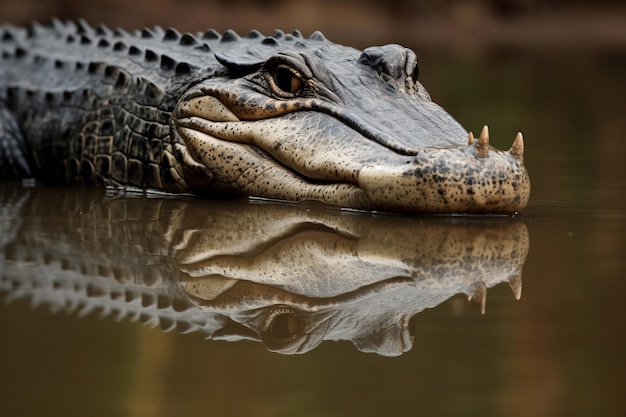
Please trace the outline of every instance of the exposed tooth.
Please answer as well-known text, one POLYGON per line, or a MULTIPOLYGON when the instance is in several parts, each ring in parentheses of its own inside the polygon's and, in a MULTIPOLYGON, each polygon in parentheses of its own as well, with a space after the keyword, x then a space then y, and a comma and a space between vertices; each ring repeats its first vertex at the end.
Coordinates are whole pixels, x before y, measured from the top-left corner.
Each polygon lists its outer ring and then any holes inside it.
POLYGON ((511 148, 510 148, 509 152, 514 158, 522 163, 523 163, 524 144, 522 132, 518 132, 513 143, 511 148))
POLYGON ((489 152, 489 131, 487 125, 485 125, 482 130, 477 142, 476 147, 476 156, 482 158, 487 157, 489 152))
POLYGON ((472 132, 469 132, 468 139, 468 145, 470 145, 471 146, 474 142, 474 136, 472 132))
POLYGON ((520 300, 522 293, 522 280, 521 273, 519 274, 514 276, 509 279, 508 283, 513 293, 516 300, 520 300))
MULTIPOLYGON (((479 281, 472 284, 472 288, 474 293, 473 296, 478 302, 480 305, 481 310, 481 314, 485 314, 486 310, 486 305, 487 287, 484 281, 479 281)), ((468 298, 469 299, 473 298, 470 295, 468 298)))

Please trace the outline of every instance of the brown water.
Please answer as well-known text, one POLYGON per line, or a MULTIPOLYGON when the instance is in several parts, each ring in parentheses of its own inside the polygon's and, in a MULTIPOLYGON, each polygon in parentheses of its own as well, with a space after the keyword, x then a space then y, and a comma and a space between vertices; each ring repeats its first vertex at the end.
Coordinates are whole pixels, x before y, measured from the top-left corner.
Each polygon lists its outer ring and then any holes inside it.
POLYGON ((431 60, 421 77, 435 99, 472 131, 489 122, 495 147, 508 148, 517 129, 524 129, 533 193, 528 208, 515 221, 439 220, 348 213, 317 206, 307 207, 239 202, 220 203, 190 198, 152 198, 108 194, 101 190, 73 190, 0 184, 0 268, 5 301, 0 307, 0 408, 5 416, 148 416, 171 415, 270 416, 400 415, 619 416, 626 412, 623 400, 626 372, 623 295, 626 291, 626 141, 625 52, 567 54, 521 51, 496 51, 479 61, 444 56, 431 60), (162 327, 193 331, 188 334, 140 325, 141 321, 156 322, 158 317, 162 327), (315 285, 292 284, 295 277, 318 276, 315 285), (114 319, 125 313, 138 319, 114 319), (480 313, 486 288, 485 314, 480 313))

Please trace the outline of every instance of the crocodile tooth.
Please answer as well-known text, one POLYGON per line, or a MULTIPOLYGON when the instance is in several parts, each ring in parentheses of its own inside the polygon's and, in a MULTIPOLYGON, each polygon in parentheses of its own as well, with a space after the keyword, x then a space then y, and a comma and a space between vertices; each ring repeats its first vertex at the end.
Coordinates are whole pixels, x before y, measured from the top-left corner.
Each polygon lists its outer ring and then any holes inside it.
POLYGON ((485 125, 482 130, 478 139, 476 146, 476 156, 482 158, 487 157, 489 152, 489 132, 488 127, 489 126, 485 125))
POLYGON ((486 305, 487 289, 486 285, 482 280, 476 290, 476 297, 479 301, 481 310, 481 314, 485 314, 486 310, 486 305))
POLYGON ((522 293, 522 279, 521 274, 519 274, 512 277, 508 280, 508 283, 512 291, 516 300, 520 300, 522 293))
POLYGON ((481 314, 485 314, 486 310, 486 305, 487 287, 485 281, 478 281, 472 284, 473 293, 473 297, 471 296, 467 297, 470 301, 474 297, 480 305, 481 314))
POLYGON ((524 144, 522 132, 518 132, 513 143, 511 148, 509 149, 509 153, 517 160, 523 163, 524 144))
POLYGON ((468 146, 471 146, 474 142, 474 136, 472 132, 469 132, 468 137, 468 146))

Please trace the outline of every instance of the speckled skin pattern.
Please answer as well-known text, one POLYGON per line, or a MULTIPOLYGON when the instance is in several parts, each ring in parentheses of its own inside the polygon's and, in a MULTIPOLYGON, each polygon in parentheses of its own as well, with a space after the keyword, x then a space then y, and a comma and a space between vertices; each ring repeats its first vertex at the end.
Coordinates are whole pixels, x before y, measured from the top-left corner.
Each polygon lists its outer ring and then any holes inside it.
POLYGON ((448 113, 432 101, 418 79, 417 55, 397 44, 373 47, 361 51, 329 42, 318 32, 305 39, 298 31, 288 35, 278 31, 267 37, 255 31, 242 38, 233 32, 181 34, 172 29, 151 28, 131 33, 79 23, 53 21, 48 27, 37 24, 25 29, 0 25, 0 177, 32 177, 51 182, 85 183, 200 194, 229 193, 292 201, 315 200, 334 205, 368 210, 445 213, 514 213, 525 207, 530 193, 529 177, 523 163, 523 142, 520 134, 510 151, 499 152, 489 146, 488 135, 468 144, 468 134, 448 113))

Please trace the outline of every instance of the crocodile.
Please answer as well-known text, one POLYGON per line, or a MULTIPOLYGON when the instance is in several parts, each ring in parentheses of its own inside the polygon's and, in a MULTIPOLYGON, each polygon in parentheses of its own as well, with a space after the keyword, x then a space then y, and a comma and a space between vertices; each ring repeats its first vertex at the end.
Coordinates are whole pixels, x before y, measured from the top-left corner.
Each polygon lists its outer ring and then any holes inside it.
POLYGON ((295 204, 279 204, 254 201, 209 201, 185 197, 131 195, 125 198, 100 188, 89 188, 80 193, 64 187, 21 187, 18 183, 0 187, 0 301, 27 300, 34 306, 48 307, 52 311, 138 321, 167 330, 197 333, 210 340, 253 340, 261 343, 270 351, 285 354, 301 354, 312 350, 326 340, 350 340, 358 350, 394 357, 411 349, 420 312, 435 307, 455 296, 471 297, 484 313, 488 288, 508 282, 516 299, 521 298, 523 266, 529 249, 529 236, 525 223, 519 219, 382 216, 295 204))
POLYGON ((509 151, 500 151, 490 146, 486 125, 477 139, 433 100, 418 79, 418 60, 414 51, 396 44, 369 47, 362 51, 328 41, 319 31, 305 38, 300 32, 286 33, 279 30, 268 36, 254 30, 242 37, 230 29, 221 34, 213 30, 194 34, 156 27, 131 32, 79 22, 53 20, 48 24, 32 23, 28 28, 0 25, 0 178, 33 178, 51 183, 102 184, 113 187, 211 196, 238 195, 290 201, 312 200, 343 207, 371 211, 514 214, 527 206, 531 184, 523 161, 524 145, 522 134, 518 132, 509 151))

